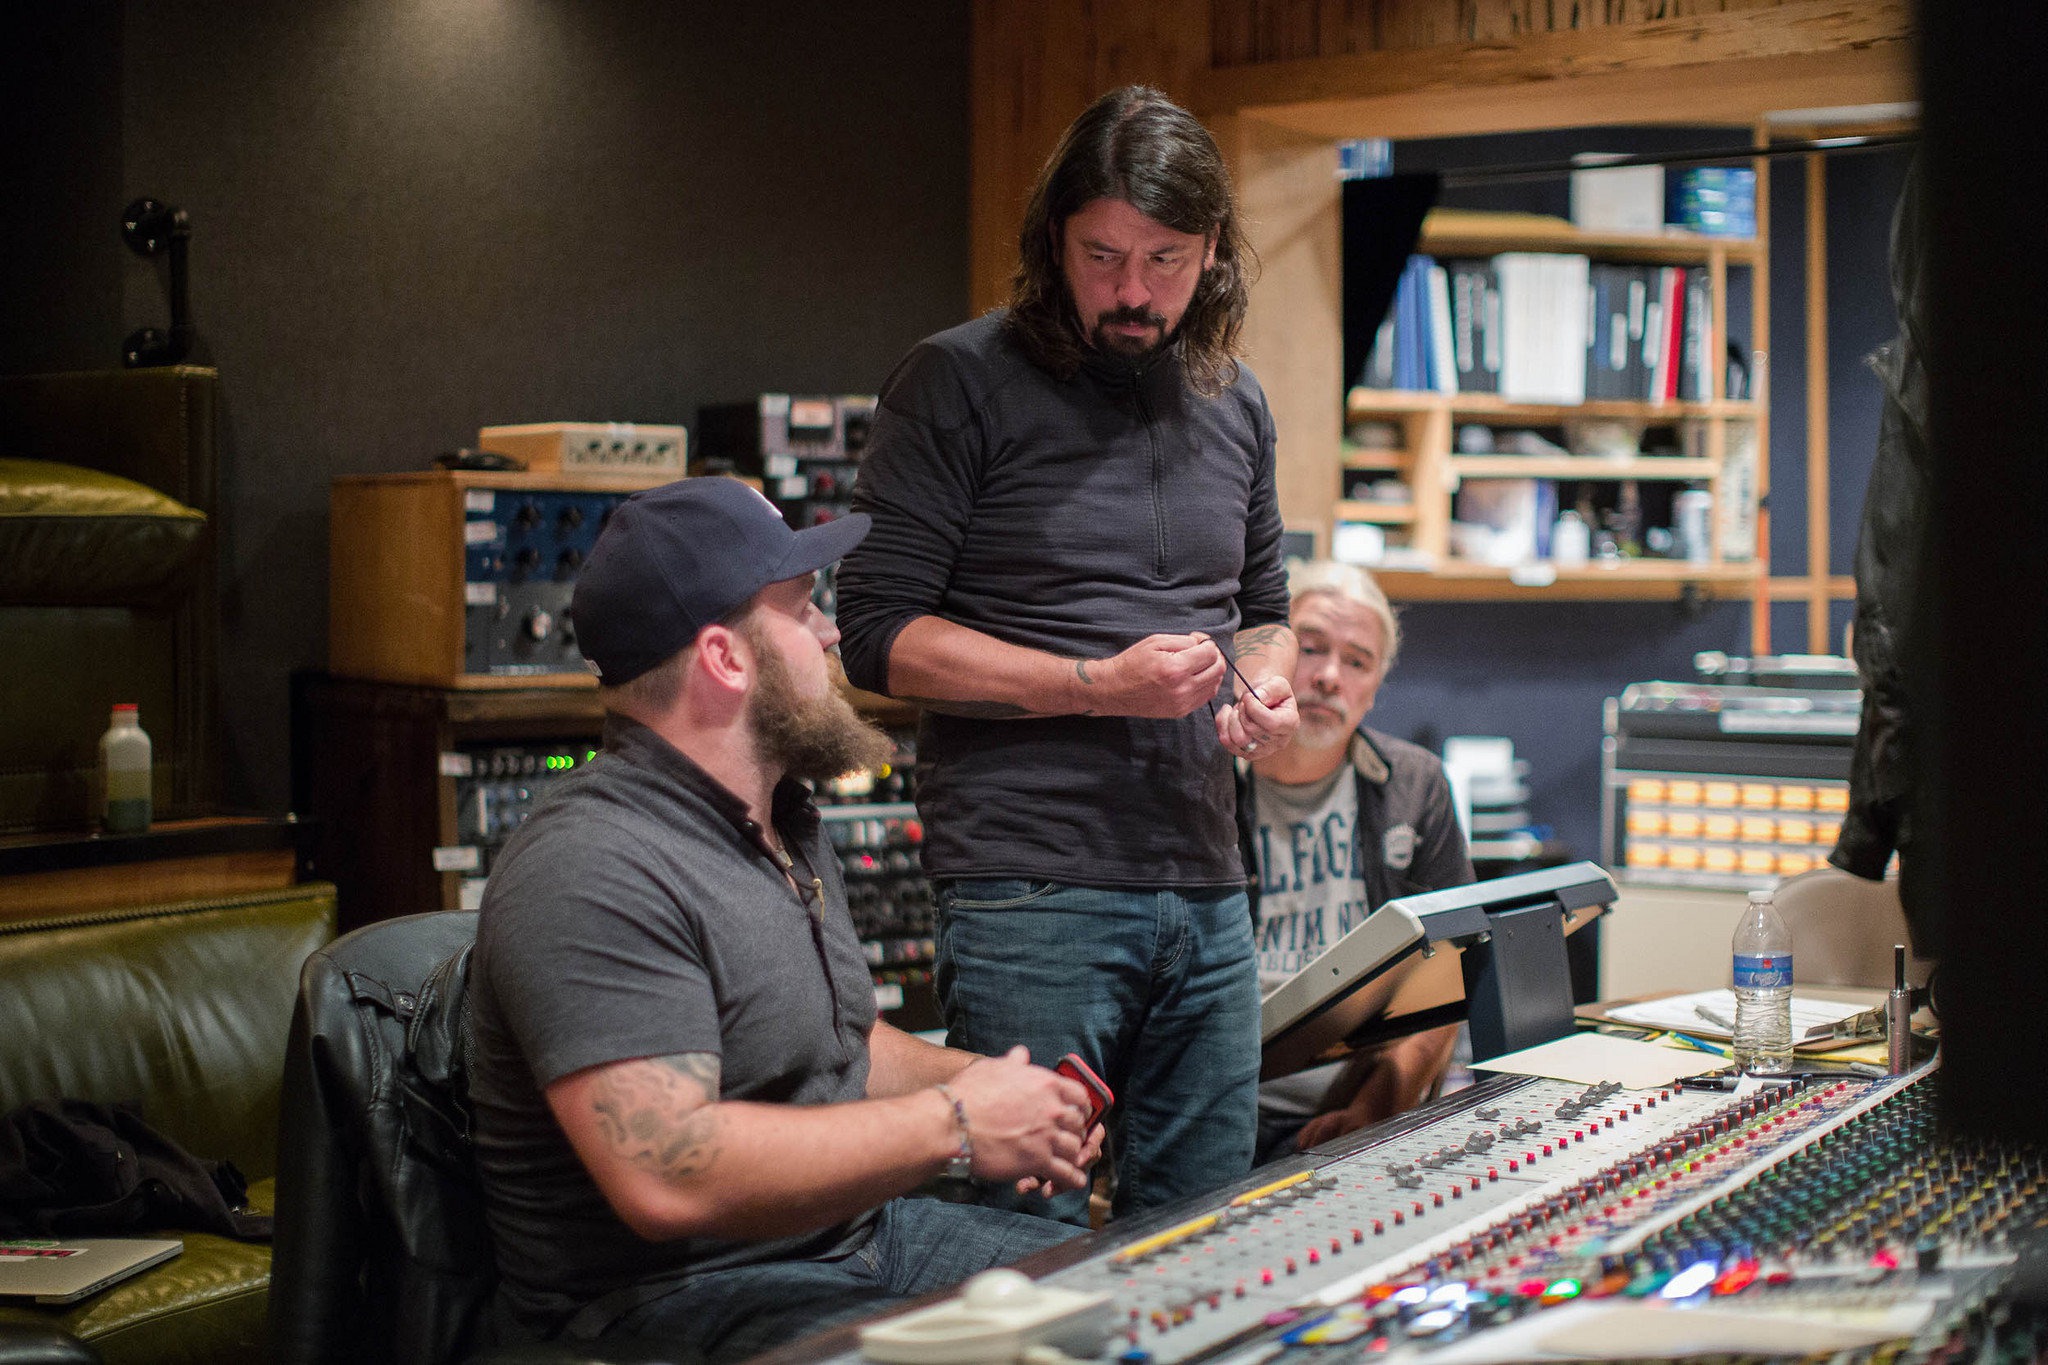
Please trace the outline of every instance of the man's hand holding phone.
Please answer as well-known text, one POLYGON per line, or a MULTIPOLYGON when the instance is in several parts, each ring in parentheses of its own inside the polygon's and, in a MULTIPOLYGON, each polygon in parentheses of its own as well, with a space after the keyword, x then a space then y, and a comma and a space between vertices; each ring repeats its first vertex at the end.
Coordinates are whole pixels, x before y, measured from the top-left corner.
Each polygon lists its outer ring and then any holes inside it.
POLYGON ((1095 1128, 1114 1100, 1113 1093, 1078 1054, 1069 1051, 1055 1066, 1054 1071, 1082 1086, 1089 1094, 1089 1108, 1082 1127, 1085 1134, 1095 1128))

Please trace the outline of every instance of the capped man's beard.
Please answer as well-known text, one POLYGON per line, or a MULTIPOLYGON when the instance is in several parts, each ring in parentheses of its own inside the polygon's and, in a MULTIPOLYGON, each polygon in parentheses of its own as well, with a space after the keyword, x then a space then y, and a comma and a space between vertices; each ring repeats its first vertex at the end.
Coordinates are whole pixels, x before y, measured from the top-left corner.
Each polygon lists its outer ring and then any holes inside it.
POLYGON ((894 758, 894 744, 884 732, 858 715, 836 689, 811 698, 799 694, 787 665, 766 638, 752 638, 760 676, 749 702, 749 726, 761 761, 781 768, 788 777, 822 782, 851 772, 876 770, 894 758))

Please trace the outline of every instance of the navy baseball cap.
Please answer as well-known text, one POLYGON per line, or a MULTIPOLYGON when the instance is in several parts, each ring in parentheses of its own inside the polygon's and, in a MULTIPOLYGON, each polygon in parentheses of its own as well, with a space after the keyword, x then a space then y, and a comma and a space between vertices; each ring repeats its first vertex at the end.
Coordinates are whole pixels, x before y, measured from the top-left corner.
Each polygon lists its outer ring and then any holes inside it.
POLYGON ((634 494, 614 510, 578 578, 569 610, 581 651, 606 686, 629 682, 689 646, 703 628, 728 616, 768 585, 825 568, 853 549, 871 527, 868 515, 857 512, 801 531, 792 530, 765 496, 736 478, 703 475, 634 494))

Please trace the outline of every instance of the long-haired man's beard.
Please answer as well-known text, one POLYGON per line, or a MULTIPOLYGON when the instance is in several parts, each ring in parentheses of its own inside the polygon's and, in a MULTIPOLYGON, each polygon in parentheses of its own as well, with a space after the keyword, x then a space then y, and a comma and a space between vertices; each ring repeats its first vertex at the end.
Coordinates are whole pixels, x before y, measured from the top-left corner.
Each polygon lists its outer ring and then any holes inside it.
POLYGON ((854 771, 878 769, 894 757, 894 745, 886 734, 859 716, 835 689, 814 697, 800 696, 788 668, 771 643, 764 638, 752 640, 760 676, 749 704, 749 723, 760 759, 796 778, 822 782, 854 771))
POLYGON ((1112 309, 1098 315, 1090 334, 1090 340, 1098 351, 1122 355, 1132 359, 1143 359, 1162 349, 1169 340, 1164 316, 1147 308, 1133 306, 1112 309), (1110 332, 1110 327, 1128 324, 1142 325, 1154 329, 1150 339, 1127 336, 1110 332))

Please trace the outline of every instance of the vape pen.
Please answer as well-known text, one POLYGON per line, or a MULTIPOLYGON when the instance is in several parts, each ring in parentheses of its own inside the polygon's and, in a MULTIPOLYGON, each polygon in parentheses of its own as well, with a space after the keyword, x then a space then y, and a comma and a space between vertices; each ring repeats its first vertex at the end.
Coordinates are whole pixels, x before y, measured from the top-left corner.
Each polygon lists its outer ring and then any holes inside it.
POLYGON ((1894 945, 1894 984, 1886 1000, 1885 1013, 1889 1069, 1892 1074, 1902 1074, 1911 1068, 1912 1058, 1910 1019, 1912 1012, 1911 992, 1905 980, 1905 945, 1894 945))

